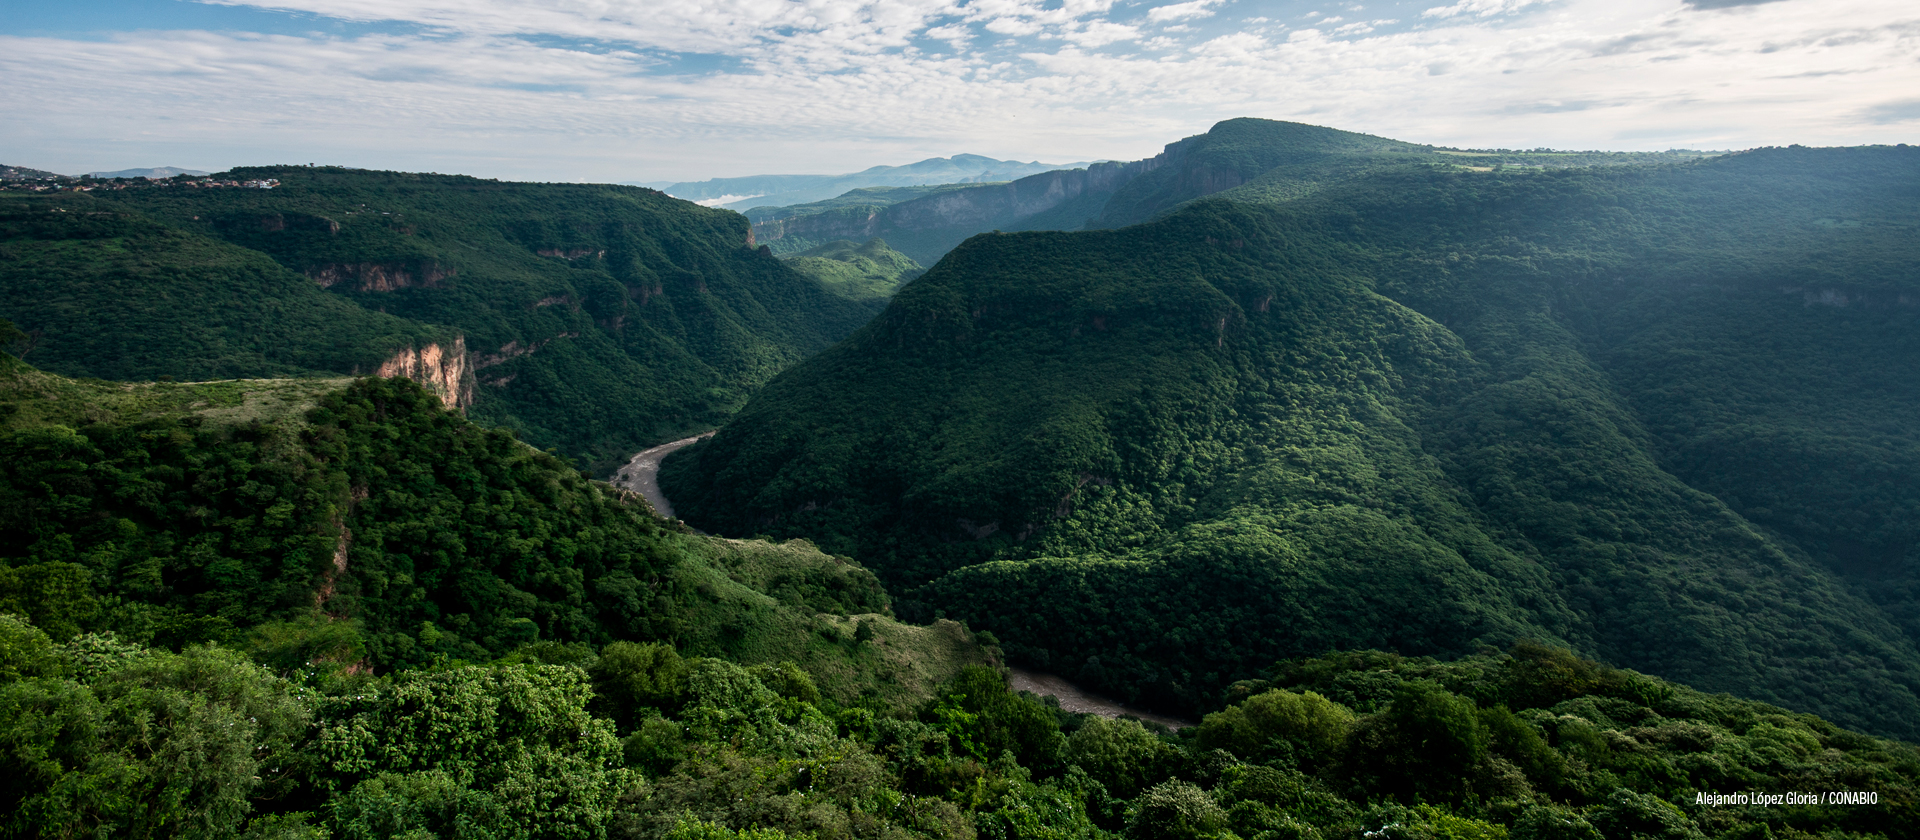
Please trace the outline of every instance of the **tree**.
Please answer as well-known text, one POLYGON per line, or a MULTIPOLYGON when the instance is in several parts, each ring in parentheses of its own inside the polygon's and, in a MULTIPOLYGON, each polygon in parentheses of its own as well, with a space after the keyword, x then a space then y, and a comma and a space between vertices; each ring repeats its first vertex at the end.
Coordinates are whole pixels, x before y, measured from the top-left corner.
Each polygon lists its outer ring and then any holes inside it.
POLYGON ((90 653, 85 636, 62 654, 79 664, 74 678, 40 677, 0 684, 0 813, 5 835, 16 837, 58 837, 98 833, 137 838, 232 836, 237 833, 252 808, 251 797, 284 783, 287 769, 298 765, 297 749, 311 716, 310 702, 294 687, 231 651, 195 647, 180 654, 134 649, 121 655, 90 653))
POLYGON ((1205 749, 1225 749, 1243 758, 1259 759, 1287 753, 1310 766, 1332 758, 1343 745, 1357 718, 1348 708, 1310 691, 1302 694, 1276 689, 1252 697, 1242 703, 1205 717, 1197 734, 1198 744, 1205 749))
POLYGON ((1178 780, 1168 780, 1144 792, 1134 806, 1129 816, 1126 833, 1133 840, 1204 840, 1220 835, 1227 826, 1227 815, 1205 791, 1194 785, 1178 780))
POLYGON ((599 659, 588 668, 595 696, 592 705, 594 711, 614 720, 622 731, 630 731, 646 718, 646 709, 655 709, 664 714, 676 713, 687 699, 689 667, 672 646, 658 643, 615 642, 603 647, 599 659))
POLYGON ((1147 787, 1164 778, 1174 753, 1173 748, 1148 731, 1137 720, 1094 717, 1068 738, 1065 759, 1078 765, 1114 795, 1123 799, 1131 799, 1147 787))
POLYGON ((0 317, 0 356, 13 355, 11 351, 14 344, 26 340, 29 336, 24 332, 20 330, 9 320, 0 317))
POLYGON ((1488 755, 1488 735, 1471 700, 1452 694, 1436 683, 1419 679, 1396 686, 1391 706, 1367 722, 1354 734, 1354 746, 1345 757, 1350 776, 1361 786, 1408 801, 1459 802, 1469 794, 1468 784, 1474 770, 1488 755))
POLYGON ((419 809, 405 802, 425 802, 420 813, 455 813, 472 806, 491 814, 489 802, 497 803, 518 830, 537 838, 589 837, 600 833, 612 815, 615 799, 633 783, 631 773, 620 766, 621 751, 611 722, 594 718, 585 711, 590 690, 585 672, 568 666, 518 664, 402 674, 384 689, 344 698, 319 733, 317 750, 327 765, 327 784, 360 803, 358 814, 413 813, 419 809), (370 783, 380 786, 355 799, 356 786, 370 783), (448 785, 477 793, 448 793, 448 785), (431 771, 437 777, 407 776, 431 771))

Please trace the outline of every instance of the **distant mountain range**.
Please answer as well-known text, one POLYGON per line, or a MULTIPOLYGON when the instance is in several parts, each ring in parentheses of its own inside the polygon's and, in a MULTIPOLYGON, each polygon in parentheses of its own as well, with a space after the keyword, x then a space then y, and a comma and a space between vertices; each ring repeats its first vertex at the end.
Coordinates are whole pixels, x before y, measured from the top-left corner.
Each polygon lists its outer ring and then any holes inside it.
POLYGON ((901 166, 877 166, 854 173, 834 175, 759 175, 691 182, 644 182, 637 185, 658 189, 676 197, 714 206, 743 210, 758 207, 776 207, 827 200, 861 187, 1006 182, 1037 173, 1087 166, 1086 162, 1055 164, 1002 160, 962 153, 949 158, 933 158, 901 166))
MULTIPOLYGON (((180 175, 201 176, 209 174, 205 171, 185 169, 177 167, 157 167, 153 168, 138 168, 113 171, 95 171, 86 173, 86 177, 101 178, 167 178, 180 175)), ((0 165, 0 180, 38 180, 59 179, 74 177, 52 172, 25 167, 0 165)))
POLYGON ((180 175, 199 176, 209 175, 207 171, 193 170, 168 166, 151 168, 137 168, 112 171, 96 171, 87 173, 88 176, 98 178, 167 178, 180 175))
POLYGON ((1315 193, 1322 184, 1375 168, 1419 163, 1468 171, 1562 169, 1671 163, 1722 154, 1690 150, 1649 153, 1489 150, 1459 150, 1323 130, 1298 146, 1272 144, 1264 121, 1234 120, 1222 124, 1208 133, 1169 144, 1159 156, 1131 162, 1100 162, 1080 168, 1058 168, 1006 182, 860 188, 826 200, 783 206, 756 206, 746 211, 757 241, 779 255, 793 254, 836 240, 862 241, 883 236, 894 249, 929 267, 970 236, 991 231, 1073 230, 1123 227, 1142 222, 1189 202, 1236 188, 1266 201, 1299 198, 1315 193))

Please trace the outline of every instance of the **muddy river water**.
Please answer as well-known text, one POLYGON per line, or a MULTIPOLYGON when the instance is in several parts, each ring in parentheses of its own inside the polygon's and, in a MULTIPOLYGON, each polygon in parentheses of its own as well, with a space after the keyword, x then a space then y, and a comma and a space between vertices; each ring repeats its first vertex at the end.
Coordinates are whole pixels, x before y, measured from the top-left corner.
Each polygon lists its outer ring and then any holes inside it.
POLYGON ((1195 725, 1190 721, 1158 714, 1127 706, 1102 696, 1088 692, 1058 676, 1012 667, 1010 684, 1013 689, 1027 691, 1043 696, 1051 695, 1059 699, 1061 708, 1070 712, 1095 714, 1110 718, 1129 716, 1177 729, 1195 725))
POLYGON ((633 456, 627 464, 619 469, 611 483, 640 493, 661 517, 672 519, 675 515, 671 504, 659 489, 657 478, 662 460, 671 453, 713 434, 708 432, 703 434, 675 441, 648 449, 633 456))

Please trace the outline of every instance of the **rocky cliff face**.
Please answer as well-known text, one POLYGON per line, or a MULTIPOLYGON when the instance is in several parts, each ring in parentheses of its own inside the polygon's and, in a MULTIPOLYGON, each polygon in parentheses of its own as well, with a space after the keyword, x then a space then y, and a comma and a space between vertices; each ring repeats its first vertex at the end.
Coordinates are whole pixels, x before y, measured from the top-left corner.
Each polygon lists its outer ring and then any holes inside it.
POLYGON ((455 272, 429 260, 415 265, 407 265, 383 262, 327 263, 307 269, 306 275, 323 288, 329 288, 345 282, 356 291, 369 292, 388 292, 411 287, 439 288, 447 278, 452 277, 455 272))
POLYGON ((418 348, 408 347, 397 352, 379 366, 374 375, 382 377, 405 377, 413 380, 437 395, 448 408, 464 411, 473 404, 475 379, 464 337, 457 337, 447 344, 434 343, 418 348))

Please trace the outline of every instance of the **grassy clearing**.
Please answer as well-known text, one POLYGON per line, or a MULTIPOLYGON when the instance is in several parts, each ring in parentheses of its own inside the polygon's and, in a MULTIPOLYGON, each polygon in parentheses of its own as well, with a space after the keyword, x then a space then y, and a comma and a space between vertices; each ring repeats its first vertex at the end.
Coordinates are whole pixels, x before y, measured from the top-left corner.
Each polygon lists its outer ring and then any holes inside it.
POLYGON ((40 371, 4 357, 0 360, 0 428, 25 428, 52 424, 72 426, 100 423, 134 423, 168 416, 191 415, 216 426, 228 427, 293 420, 300 424, 321 395, 344 387, 351 378, 250 379, 203 382, 116 382, 72 379, 40 371))
POLYGON ((970 664, 998 664, 997 652, 984 648, 967 628, 954 621, 938 621, 929 626, 912 626, 897 621, 877 580, 869 571, 845 558, 824 554, 804 539, 774 542, 700 537, 688 557, 703 555, 706 562, 685 562, 676 571, 676 585, 692 595, 688 619, 676 642, 686 655, 718 656, 749 665, 790 660, 808 671, 824 694, 843 704, 876 697, 885 707, 905 712, 931 697, 935 688, 970 664))

